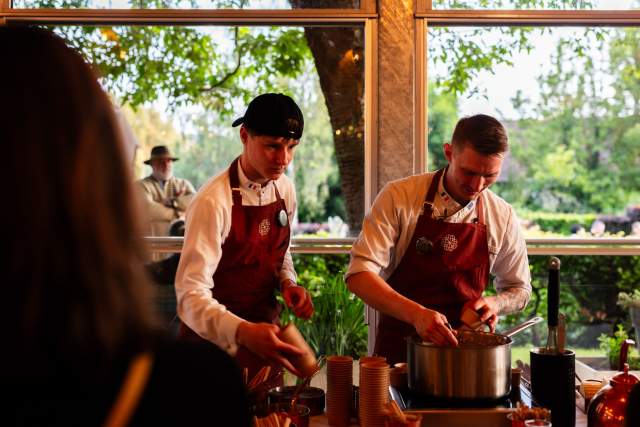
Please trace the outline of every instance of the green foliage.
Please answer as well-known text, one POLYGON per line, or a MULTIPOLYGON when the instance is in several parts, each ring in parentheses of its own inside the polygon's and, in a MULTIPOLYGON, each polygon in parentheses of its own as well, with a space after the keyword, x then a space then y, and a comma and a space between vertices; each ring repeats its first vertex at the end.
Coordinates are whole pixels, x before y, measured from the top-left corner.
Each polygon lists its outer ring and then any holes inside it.
MULTIPOLYGON (((302 69, 302 63, 311 57, 302 29, 297 28, 277 27, 262 29, 239 27, 206 29, 172 26, 166 27, 148 26, 86 27, 56 27, 55 31, 64 37, 70 45, 80 51, 99 71, 103 77, 102 81, 106 88, 123 102, 135 107, 165 98, 170 107, 197 104, 216 111, 224 118, 233 112, 233 100, 241 99, 246 104, 257 92, 284 91, 278 79, 297 77, 302 69)), ((162 7, 170 7, 172 2, 165 2, 162 7)), ((150 2, 140 2, 143 8, 150 2)))
POLYGON ((428 126, 428 159, 427 170, 433 171, 443 167, 447 164, 443 149, 444 144, 450 142, 452 132, 458 119, 457 102, 457 96, 452 92, 447 92, 442 89, 437 89, 435 84, 429 84, 429 92, 428 97, 429 103, 428 126))
MULTIPOLYGON (((629 312, 617 305, 619 291, 630 292, 638 287, 637 283, 640 278, 640 257, 620 256, 560 256, 562 266, 560 272, 560 311, 566 316, 568 345, 588 348, 596 344, 597 336, 604 331, 613 333, 615 325, 622 324, 631 327, 629 312)), ((547 314, 548 256, 529 256, 529 261, 532 280, 532 293, 530 301, 524 311, 507 316, 500 321, 500 329, 506 329, 536 315, 546 318, 547 314)), ((544 327, 536 327, 521 333, 524 340, 539 346, 546 340, 546 331, 544 327)), ((492 285, 486 294, 494 293, 492 285)))
MULTIPOLYGON (((636 287, 632 292, 626 293, 628 292, 619 292, 618 297, 617 304, 625 309, 636 308, 640 308, 640 289, 636 287)), ((633 278, 640 281, 640 273, 633 278)))
MULTIPOLYGON (((605 334, 600 335, 598 338, 600 345, 600 349, 605 352, 609 360, 611 368, 618 369, 620 357, 620 353, 623 342, 630 338, 623 325, 618 325, 617 329, 612 336, 605 334)), ((627 359, 631 369, 640 369, 640 358, 637 357, 637 351, 632 347, 630 347, 627 359)))
MULTIPOLYGON (((510 65, 513 53, 530 50, 533 46, 530 34, 535 30, 530 27, 521 27, 469 28, 463 33, 451 27, 430 27, 428 33, 428 44, 430 58, 434 65, 446 67, 446 72, 437 75, 434 83, 448 93, 460 94, 465 93, 479 93, 484 94, 482 87, 470 87, 470 84, 479 73, 485 71, 492 72, 497 65, 505 64, 510 65)), ((457 7, 464 7, 464 3, 459 2, 457 7)))
POLYGON ((530 220, 539 226, 541 230, 549 232, 557 233, 561 235, 571 235, 570 227, 575 224, 582 225, 587 231, 592 223, 597 217, 597 215, 592 213, 585 214, 567 213, 556 213, 535 211, 523 210, 518 210, 518 216, 523 219, 530 220))
MULTIPOLYGON (((533 110, 535 118, 517 120, 510 129, 511 140, 518 142, 511 145, 511 165, 507 182, 496 185, 501 195, 514 204, 530 210, 571 213, 605 212, 616 213, 633 200, 635 189, 640 183, 640 147, 637 143, 640 126, 640 118, 637 113, 640 97, 640 87, 637 78, 626 78, 638 72, 633 60, 640 52, 640 32, 636 29, 585 29, 582 35, 574 33, 561 38, 552 57, 550 71, 539 77, 540 99, 533 110), (609 54, 606 60, 595 60, 592 53, 595 49, 609 54), (615 76, 611 81, 612 94, 602 97, 603 92, 609 91, 607 80, 602 76, 615 76)), ((517 96, 513 106, 519 107, 528 103, 517 96)))
MULTIPOLYGON (((346 214, 344 210, 338 213, 328 204, 344 202, 341 194, 339 174, 332 137, 331 127, 326 105, 322 96, 311 97, 309 93, 299 93, 297 98, 305 117, 305 130, 303 138, 296 149, 295 158, 293 162, 294 172, 294 179, 298 201, 298 221, 303 222, 326 222, 328 217, 338 214, 342 219, 346 219, 346 214)), ((312 78, 313 94, 321 94, 317 79, 312 78)), ((310 69, 304 75, 313 76, 316 70, 310 69)))
POLYGON ((315 312, 311 319, 306 321, 294 317, 290 310, 286 309, 281 316, 283 323, 294 322, 317 355, 348 355, 357 356, 367 352, 367 326, 364 322, 364 303, 348 290, 342 276, 348 258, 344 256, 296 256, 295 261, 299 284, 306 287, 312 293, 315 312))
POLYGON ((242 144, 239 137, 230 129, 226 132, 221 132, 219 126, 219 119, 213 114, 203 114, 194 118, 194 126, 198 129, 190 138, 193 144, 180 144, 175 151, 180 160, 174 166, 176 176, 188 179, 198 189, 210 178, 216 175, 228 167, 233 160, 242 153, 242 144))

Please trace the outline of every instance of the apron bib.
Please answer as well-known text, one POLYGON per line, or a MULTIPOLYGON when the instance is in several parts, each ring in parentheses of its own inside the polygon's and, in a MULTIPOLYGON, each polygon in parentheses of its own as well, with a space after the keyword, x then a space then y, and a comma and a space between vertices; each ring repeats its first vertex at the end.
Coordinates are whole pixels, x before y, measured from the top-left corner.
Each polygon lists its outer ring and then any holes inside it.
MULTIPOLYGON (((290 242, 290 230, 288 218, 284 219, 282 214, 286 215, 286 205, 274 183, 276 202, 262 206, 243 206, 238 175, 238 167, 239 157, 230 166, 229 171, 233 202, 230 234, 222 245, 222 256, 213 277, 214 285, 211 295, 233 313, 248 321, 257 323, 262 322, 278 324, 281 308, 276 299, 275 293, 279 286, 279 273, 290 242)), ((248 368, 249 381, 267 361, 240 345, 235 359, 242 368, 248 368)), ((182 323, 180 333, 182 337, 203 339, 182 323)))
MULTIPOLYGON (((461 308, 466 302, 480 297, 488 282, 489 258, 487 235, 482 206, 482 199, 478 197, 476 207, 477 218, 471 223, 448 223, 442 220, 432 218, 432 206, 437 187, 444 172, 441 168, 433 177, 425 199, 423 212, 419 217, 415 230, 407 250, 399 264, 387 281, 392 288, 402 295, 428 308, 444 314, 454 328, 459 326, 461 308)), ((407 343, 405 338, 415 333, 415 328, 411 325, 389 316, 381 314, 376 337, 375 353, 386 357, 389 363, 406 362, 407 343)))

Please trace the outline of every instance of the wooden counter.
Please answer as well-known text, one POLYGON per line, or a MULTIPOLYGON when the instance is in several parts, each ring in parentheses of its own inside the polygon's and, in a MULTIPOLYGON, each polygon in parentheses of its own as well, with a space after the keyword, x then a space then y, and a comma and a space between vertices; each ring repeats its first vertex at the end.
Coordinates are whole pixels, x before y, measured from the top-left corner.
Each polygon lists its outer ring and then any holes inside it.
MULTIPOLYGON (((325 413, 311 418, 310 423, 310 427, 330 427, 325 413)), ((587 419, 585 414, 578 408, 576 411, 576 427, 587 427, 587 419)), ((510 426, 509 421, 505 419, 505 426, 510 426)), ((472 424, 476 427, 484 427, 480 424, 472 424)), ((491 424, 486 427, 500 427, 493 424, 491 424)), ((441 426, 428 425, 428 427, 439 427, 441 426)), ((353 423, 352 426, 357 426, 358 424, 353 423)), ((440 427, 448 427, 444 425, 440 427)))
MULTIPOLYGON (((582 399, 578 399, 576 403, 576 427, 587 427, 587 420, 586 415, 583 411, 584 406, 584 402, 582 399)), ((330 427, 325 413, 317 416, 311 417, 310 422, 310 427, 330 427)), ((326 373, 323 369, 312 381, 311 385, 326 390, 326 373)), ((503 427, 510 427, 510 423, 506 418, 507 409, 503 410, 504 414, 495 415, 500 420, 504 420, 503 427)), ((355 385, 358 385, 358 365, 354 361, 354 369, 353 380, 355 385)), ((585 371, 584 364, 579 364, 583 366, 576 366, 576 371, 585 375, 593 374, 594 373, 585 371)), ((502 427, 498 424, 497 426, 495 419, 485 426, 487 427, 502 427)), ((479 417, 474 417, 474 427, 483 427, 483 424, 476 423, 479 417)), ((441 427, 439 426, 425 423, 424 425, 430 427, 441 427)), ((449 423, 441 425, 443 427, 448 427, 449 423)), ((353 423, 352 426, 357 426, 358 424, 353 423)))

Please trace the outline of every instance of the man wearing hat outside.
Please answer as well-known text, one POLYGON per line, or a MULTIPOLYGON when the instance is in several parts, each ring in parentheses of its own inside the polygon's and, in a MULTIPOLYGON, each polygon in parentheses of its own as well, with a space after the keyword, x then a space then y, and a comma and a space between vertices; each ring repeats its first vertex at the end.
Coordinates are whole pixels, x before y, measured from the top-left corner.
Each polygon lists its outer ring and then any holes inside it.
POLYGON ((136 182, 142 193, 148 224, 144 232, 150 236, 169 236, 169 229, 172 222, 183 217, 187 207, 196 192, 189 180, 173 177, 173 162, 180 160, 173 156, 167 146, 156 146, 152 148, 150 158, 143 162, 152 167, 152 174, 136 182))
POLYGON ((313 309, 310 294, 297 284, 289 247, 291 230, 290 223, 296 208, 295 188, 284 172, 291 161, 302 134, 304 123, 301 111, 291 98, 283 94, 267 93, 253 99, 242 117, 233 122, 234 127, 241 125, 239 134, 243 147, 242 153, 227 169, 211 179, 200 189, 187 210, 185 239, 176 279, 177 312, 183 323, 180 335, 209 340, 235 357, 240 366, 248 368, 249 379, 264 365, 282 366, 297 374, 289 359, 304 354, 301 350, 280 340, 278 336, 280 307, 276 300, 276 291, 280 291, 285 302, 297 316, 306 319, 312 315, 313 309))

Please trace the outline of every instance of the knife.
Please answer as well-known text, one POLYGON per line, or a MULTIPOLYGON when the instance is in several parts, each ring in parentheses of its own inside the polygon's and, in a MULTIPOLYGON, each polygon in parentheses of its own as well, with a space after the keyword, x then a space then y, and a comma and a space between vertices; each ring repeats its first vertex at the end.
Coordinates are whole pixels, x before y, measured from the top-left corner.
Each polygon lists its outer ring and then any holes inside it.
POLYGON ((558 315, 558 354, 564 354, 565 345, 566 337, 566 319, 564 314, 560 313, 558 315))
POLYGON ((558 353, 558 339, 557 335, 559 306, 559 278, 560 260, 556 257, 550 257, 548 264, 547 314, 548 334, 546 352, 551 353, 558 353))

